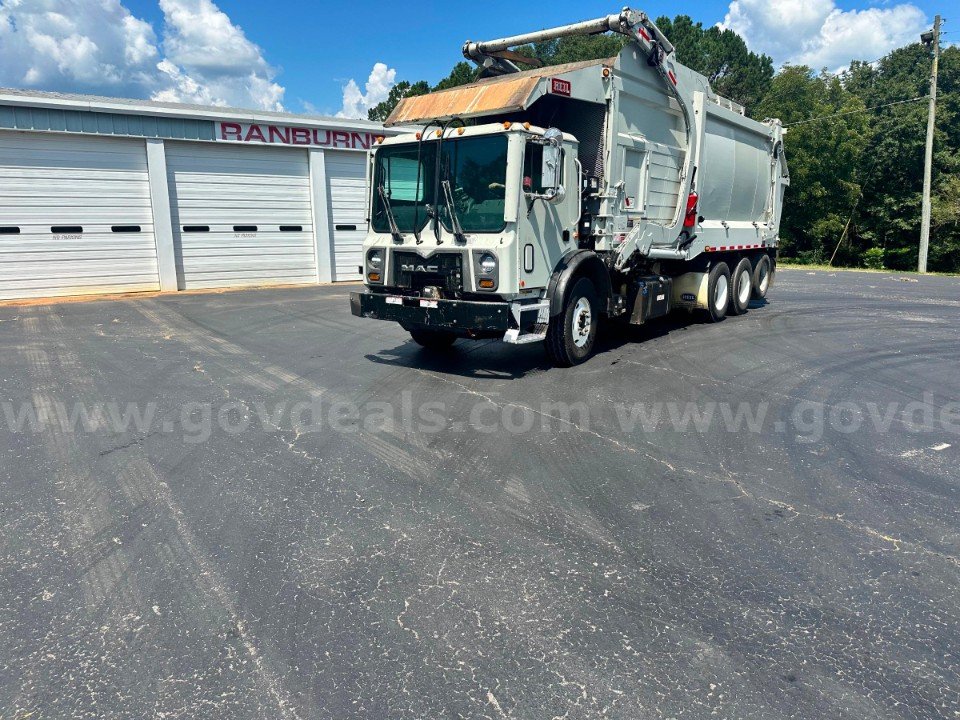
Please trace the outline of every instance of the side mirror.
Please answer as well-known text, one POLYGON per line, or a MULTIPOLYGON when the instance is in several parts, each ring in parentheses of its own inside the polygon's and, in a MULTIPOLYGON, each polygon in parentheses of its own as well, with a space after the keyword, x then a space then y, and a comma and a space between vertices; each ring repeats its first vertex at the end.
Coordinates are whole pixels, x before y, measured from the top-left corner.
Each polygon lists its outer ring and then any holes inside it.
POLYGON ((561 147, 551 144, 543 146, 542 161, 542 182, 545 189, 556 188, 560 183, 561 147))
POLYGON ((543 138, 544 142, 542 154, 542 182, 544 188, 555 188, 560 185, 562 156, 562 132, 556 128, 549 128, 544 134, 543 138))
POLYGON ((525 152, 524 167, 535 176, 539 173, 539 177, 523 176, 521 183, 523 192, 530 202, 537 200, 553 203, 561 202, 565 196, 565 190, 561 183, 563 176, 563 163, 562 132, 555 128, 549 128, 541 138, 532 138, 528 141, 525 152), (536 155, 540 155, 538 169, 534 164, 536 155))
POLYGON ((565 191, 561 184, 562 174, 562 162, 563 158, 562 147, 563 134, 558 128, 550 128, 543 133, 545 143, 543 147, 541 171, 545 198, 548 202, 559 202, 565 197, 565 191))

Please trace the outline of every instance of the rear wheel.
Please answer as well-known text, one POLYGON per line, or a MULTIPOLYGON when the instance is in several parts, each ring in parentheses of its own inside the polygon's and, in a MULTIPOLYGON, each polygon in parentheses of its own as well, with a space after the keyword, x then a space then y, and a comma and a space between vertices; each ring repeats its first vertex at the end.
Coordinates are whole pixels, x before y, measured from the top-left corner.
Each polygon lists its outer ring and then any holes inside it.
POLYGON ((763 299, 766 295, 772 279, 772 267, 770 259, 768 255, 764 254, 759 257, 754 266, 752 277, 752 290, 754 299, 763 299))
POLYGON ((732 289, 728 311, 730 315, 740 315, 746 312, 750 301, 753 288, 752 267, 750 260, 744 256, 737 264, 731 278, 731 285, 732 289))
POLYGON ((562 312, 550 320, 546 338, 546 350, 552 362, 558 366, 567 367, 584 362, 592 354, 597 332, 599 317, 596 291, 592 281, 585 277, 577 280, 567 295, 562 312))
POLYGON ((452 346, 457 337, 452 333, 448 331, 420 328, 409 330, 411 336, 414 341, 425 348, 435 350, 448 348, 452 346))
POLYGON ((708 274, 707 315, 712 322, 719 322, 725 318, 730 298, 730 272, 726 263, 721 262, 714 266, 708 274))

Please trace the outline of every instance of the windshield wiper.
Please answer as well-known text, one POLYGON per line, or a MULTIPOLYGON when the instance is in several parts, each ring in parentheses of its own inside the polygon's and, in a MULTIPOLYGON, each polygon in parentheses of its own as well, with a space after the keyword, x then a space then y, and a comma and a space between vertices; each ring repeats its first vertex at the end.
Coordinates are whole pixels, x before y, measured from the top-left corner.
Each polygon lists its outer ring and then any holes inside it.
POLYGON ((397 223, 387 194, 382 183, 378 187, 378 192, 384 207, 390 229, 391 234, 395 242, 403 243, 403 236, 400 231, 397 223))
POLYGON ((457 242, 465 243, 466 239, 460 222, 457 214, 449 177, 447 177, 441 183, 446 207, 450 218, 452 231, 457 242))

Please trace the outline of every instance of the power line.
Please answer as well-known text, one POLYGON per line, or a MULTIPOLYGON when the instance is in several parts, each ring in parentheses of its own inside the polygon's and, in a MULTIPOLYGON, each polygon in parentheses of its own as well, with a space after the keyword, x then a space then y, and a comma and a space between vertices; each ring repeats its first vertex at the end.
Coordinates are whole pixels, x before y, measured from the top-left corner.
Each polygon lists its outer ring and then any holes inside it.
POLYGON ((892 106, 910 103, 928 99, 930 95, 925 95, 909 99, 884 104, 852 111, 849 111, 811 118, 786 124, 782 127, 787 128, 795 126, 832 118, 873 111, 892 106))

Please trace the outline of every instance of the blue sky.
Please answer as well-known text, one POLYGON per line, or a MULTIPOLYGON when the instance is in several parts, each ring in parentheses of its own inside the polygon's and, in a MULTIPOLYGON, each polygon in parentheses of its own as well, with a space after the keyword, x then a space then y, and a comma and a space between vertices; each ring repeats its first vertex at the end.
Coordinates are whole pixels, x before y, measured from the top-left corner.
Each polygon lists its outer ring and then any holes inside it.
MULTIPOLYGON (((465 39, 485 39, 617 12, 617 3, 555 0, 549 4, 496 0, 457 3, 368 1, 354 4, 288 0, 282 3, 239 0, 0 0, 0 85, 253 107, 361 115, 387 93, 392 83, 402 79, 437 81, 460 59, 460 46, 465 39)), ((712 0, 683 6, 662 2, 638 6, 652 15, 685 13, 706 24, 723 23, 742 34, 753 49, 771 54, 777 63, 791 62, 838 69, 854 58, 873 59, 913 39, 932 21, 933 3, 919 1, 871 3, 828 0, 712 0)))

